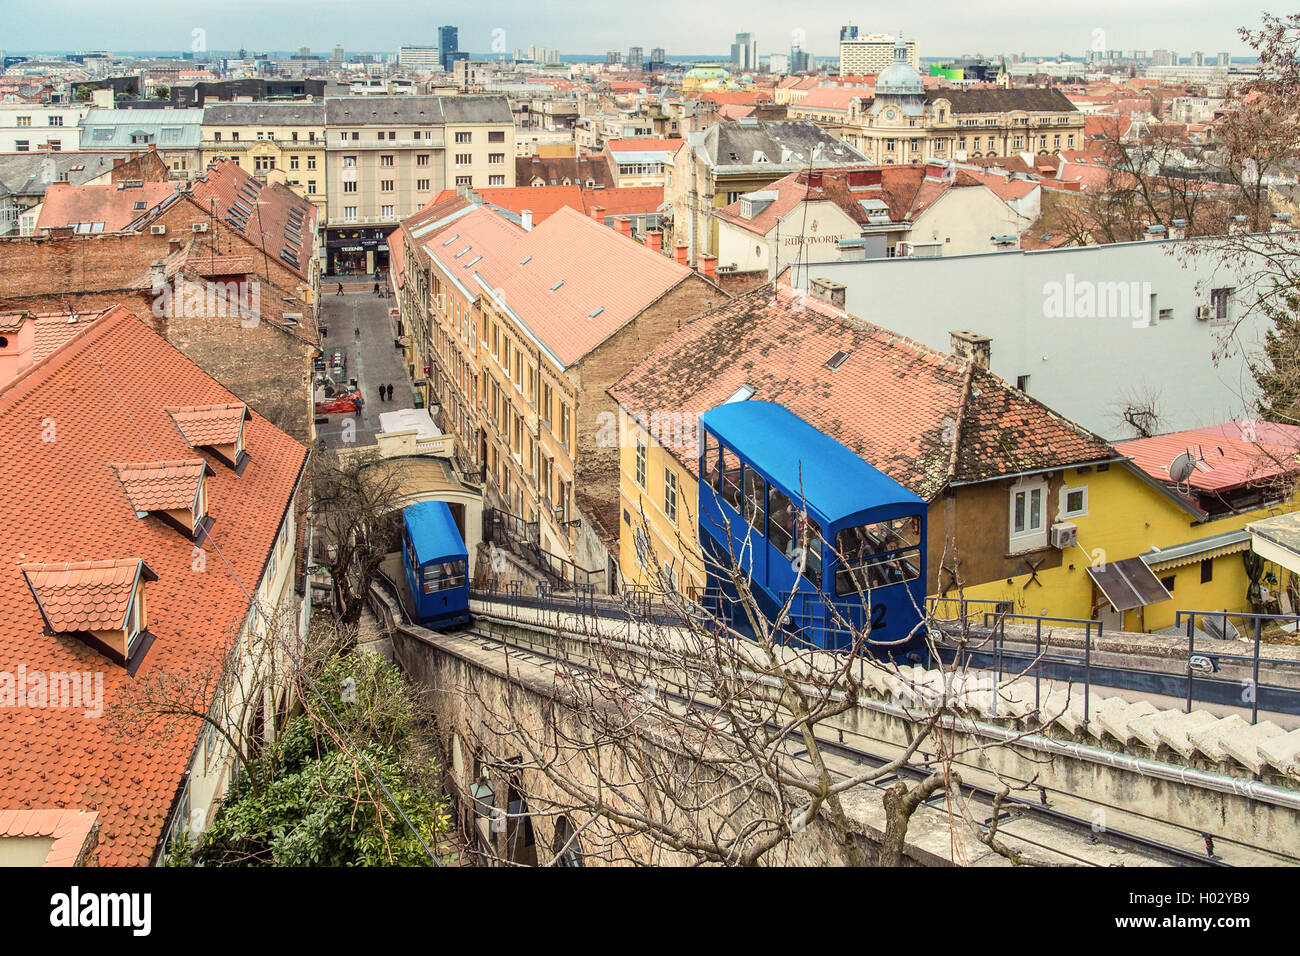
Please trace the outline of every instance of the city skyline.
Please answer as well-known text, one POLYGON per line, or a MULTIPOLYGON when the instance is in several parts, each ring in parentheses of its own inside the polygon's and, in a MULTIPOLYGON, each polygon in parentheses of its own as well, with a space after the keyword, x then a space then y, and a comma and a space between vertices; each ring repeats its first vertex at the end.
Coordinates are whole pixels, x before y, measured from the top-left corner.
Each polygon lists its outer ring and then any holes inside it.
POLYGON ((1200 0, 1183 6, 1177 22, 1168 22, 1164 3, 1099 1, 1086 10, 1053 17, 1051 28, 1032 29, 1022 13, 977 11, 958 3, 928 8, 923 16, 865 18, 844 4, 815 4, 792 17, 788 7, 768 0, 721 10, 702 31, 691 19, 692 8, 679 0, 668 0, 656 25, 650 27, 636 13, 585 0, 565 4, 568 15, 558 22, 553 13, 510 3, 490 12, 451 13, 413 0, 375 0, 365 8, 374 15, 359 23, 348 13, 355 7, 343 0, 229 0, 193 3, 181 9, 160 10, 139 0, 122 0, 123 13, 136 9, 150 15, 142 20, 123 15, 117 23, 92 25, 96 5, 86 0, 51 0, 37 7, 6 12, 5 52, 65 52, 106 49, 115 52, 201 52, 245 49, 328 52, 341 42, 349 51, 394 52, 404 43, 436 43, 438 26, 452 22, 460 28, 460 48, 472 54, 508 54, 519 47, 546 46, 572 56, 593 56, 634 45, 665 48, 671 56, 726 57, 737 31, 752 33, 761 55, 785 51, 802 36, 802 47, 823 58, 837 55, 839 26, 853 21, 864 32, 902 33, 917 38, 923 57, 1022 52, 1032 56, 1082 55, 1093 49, 1174 49, 1185 55, 1195 50, 1245 56, 1250 52, 1235 31, 1255 19, 1236 5, 1218 0, 1200 0), (60 21, 60 45, 50 44, 51 22, 60 21), (310 21, 301 16, 310 7, 310 21))

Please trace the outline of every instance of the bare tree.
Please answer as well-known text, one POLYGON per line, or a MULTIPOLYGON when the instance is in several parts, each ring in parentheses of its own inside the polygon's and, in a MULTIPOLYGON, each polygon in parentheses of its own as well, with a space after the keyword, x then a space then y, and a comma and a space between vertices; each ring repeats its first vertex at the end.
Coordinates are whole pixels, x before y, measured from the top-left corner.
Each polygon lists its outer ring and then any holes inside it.
MULTIPOLYGON (((950 665, 939 664, 932 617, 922 614, 921 630, 936 661, 930 671, 897 666, 884 660, 906 637, 884 643, 834 609, 829 613, 850 642, 841 652, 823 651, 804 640, 792 596, 775 614, 766 612, 737 555, 703 559, 702 567, 664 568, 647 542, 645 566, 656 576, 653 597, 659 613, 650 612, 647 591, 628 592, 630 622, 624 625, 587 616, 555 622, 558 663, 545 717, 530 721, 483 671, 467 671, 467 686, 454 688, 470 700, 479 729, 472 745, 483 763, 527 793, 530 816, 585 821, 579 833, 588 854, 608 862, 748 865, 797 859, 797 836, 812 826, 824 827, 846 863, 897 865, 904 857, 909 823, 921 804, 942 791, 957 843, 969 827, 993 851, 1020 861, 1001 841, 987 840, 952 766, 968 751, 949 723, 970 708, 978 681, 964 652, 981 641, 965 621, 958 627, 950 665), (842 746, 851 711, 883 690, 907 718, 912 737, 887 759, 863 762, 842 746), (710 571, 728 581, 735 603, 729 613, 704 608, 680 592, 676 585, 710 571), (886 819, 874 853, 859 821, 863 800, 878 800, 886 819)), ((993 708, 1007 688, 984 684, 983 708, 993 708)), ((871 621, 869 589, 857 580, 858 595, 871 621)), ((1001 781, 1008 793, 1025 782, 1001 781)), ((684 541, 680 554, 700 553, 684 541)))
POLYGON ((374 452, 359 452, 343 455, 323 449, 313 454, 311 480, 315 532, 319 536, 344 623, 355 624, 360 618, 370 587, 386 555, 393 550, 399 527, 400 473, 397 467, 374 452))

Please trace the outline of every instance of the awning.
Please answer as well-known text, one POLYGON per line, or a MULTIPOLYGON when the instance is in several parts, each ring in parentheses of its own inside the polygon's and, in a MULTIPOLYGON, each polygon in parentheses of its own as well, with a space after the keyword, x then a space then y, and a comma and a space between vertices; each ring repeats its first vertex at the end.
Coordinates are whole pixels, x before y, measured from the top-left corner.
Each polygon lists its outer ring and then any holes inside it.
POLYGON ((1087 567, 1087 573, 1115 610, 1122 612, 1173 598, 1160 582, 1140 556, 1119 561, 1087 567))
POLYGON ((1229 532, 1146 552, 1141 555, 1144 562, 1154 570, 1166 570, 1248 550, 1251 546, 1251 533, 1243 528, 1229 532))

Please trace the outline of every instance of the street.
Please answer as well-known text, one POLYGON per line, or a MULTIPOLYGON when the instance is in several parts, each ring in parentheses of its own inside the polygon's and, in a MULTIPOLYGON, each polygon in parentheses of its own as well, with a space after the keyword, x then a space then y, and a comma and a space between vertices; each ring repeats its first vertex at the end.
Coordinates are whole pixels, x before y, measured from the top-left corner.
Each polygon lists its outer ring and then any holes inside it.
POLYGON ((391 409, 411 407, 413 403, 411 380, 403 360, 403 351, 394 346, 395 323, 387 313, 396 300, 372 295, 373 281, 343 281, 344 295, 337 295, 337 280, 330 278, 324 282, 320 324, 327 332, 322 339, 323 356, 327 363, 335 350, 342 350, 346 356, 346 373, 342 381, 355 381, 362 394, 363 404, 359 415, 347 414, 316 415, 318 439, 331 448, 373 444, 379 429, 378 413, 391 409), (394 398, 390 401, 381 399, 379 386, 392 384, 394 398))

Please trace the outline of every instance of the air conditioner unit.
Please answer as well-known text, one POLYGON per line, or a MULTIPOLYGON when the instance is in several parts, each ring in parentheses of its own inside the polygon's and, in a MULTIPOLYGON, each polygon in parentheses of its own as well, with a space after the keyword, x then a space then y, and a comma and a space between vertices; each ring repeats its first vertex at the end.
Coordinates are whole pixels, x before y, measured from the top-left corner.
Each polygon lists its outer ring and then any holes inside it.
POLYGON ((1059 522, 1052 525, 1050 531, 1051 546, 1057 549, 1064 550, 1076 545, 1078 541, 1078 526, 1070 522, 1059 522))
POLYGON ((192 233, 206 233, 208 230, 208 223, 194 223, 192 226, 192 233))
POLYGON ((1211 317, 1211 307, 1207 305, 1196 307, 1196 319, 1199 321, 1208 321, 1211 317))
POLYGON ((164 235, 166 232, 166 225, 153 225, 149 228, 152 235, 164 235))

